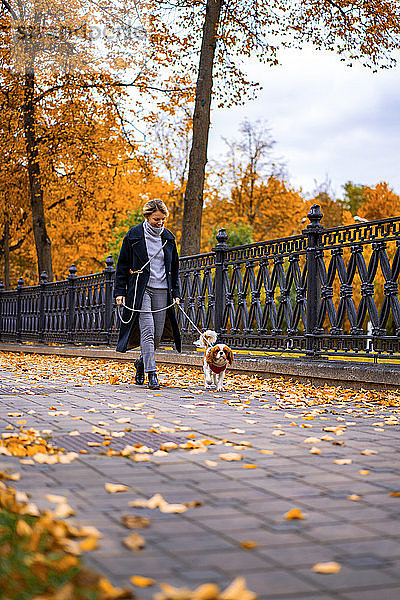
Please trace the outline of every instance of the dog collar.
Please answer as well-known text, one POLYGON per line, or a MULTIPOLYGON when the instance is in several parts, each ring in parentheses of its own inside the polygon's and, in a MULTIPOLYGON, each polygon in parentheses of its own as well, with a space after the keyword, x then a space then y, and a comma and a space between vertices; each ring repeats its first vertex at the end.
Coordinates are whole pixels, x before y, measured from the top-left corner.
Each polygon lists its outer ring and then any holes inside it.
POLYGON ((218 374, 225 370, 226 369, 226 365, 225 365, 221 367, 213 366, 215 365, 211 364, 209 366, 212 371, 216 374, 218 374))

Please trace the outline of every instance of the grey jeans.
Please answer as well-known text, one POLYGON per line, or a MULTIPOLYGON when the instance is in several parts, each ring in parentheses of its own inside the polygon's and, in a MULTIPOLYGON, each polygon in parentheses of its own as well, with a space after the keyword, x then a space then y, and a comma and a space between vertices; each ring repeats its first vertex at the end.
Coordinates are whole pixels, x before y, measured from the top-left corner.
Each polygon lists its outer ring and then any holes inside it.
MULTIPOLYGON (((160 342, 164 327, 166 311, 164 310, 155 313, 145 312, 139 312, 139 319, 141 355, 143 358, 145 372, 156 372, 155 354, 155 350, 158 346, 160 342)), ((147 311, 163 308, 167 305, 167 289, 160 289, 147 287, 144 294, 141 309, 147 311)))

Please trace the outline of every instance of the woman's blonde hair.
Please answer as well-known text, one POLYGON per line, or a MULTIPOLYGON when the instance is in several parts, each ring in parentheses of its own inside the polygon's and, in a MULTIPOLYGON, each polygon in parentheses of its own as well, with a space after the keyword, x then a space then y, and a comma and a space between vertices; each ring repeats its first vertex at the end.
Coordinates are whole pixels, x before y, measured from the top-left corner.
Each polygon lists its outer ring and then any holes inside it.
POLYGON ((155 212, 159 211, 163 213, 167 217, 169 216, 169 212, 167 207, 163 201, 159 199, 152 199, 145 203, 142 210, 144 218, 151 216, 155 212))

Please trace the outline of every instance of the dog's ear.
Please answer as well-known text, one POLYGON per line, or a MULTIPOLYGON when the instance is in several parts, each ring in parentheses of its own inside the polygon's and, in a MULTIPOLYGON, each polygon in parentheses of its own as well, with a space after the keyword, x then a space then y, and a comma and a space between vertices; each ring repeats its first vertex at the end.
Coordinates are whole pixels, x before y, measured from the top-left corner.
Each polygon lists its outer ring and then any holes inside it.
POLYGON ((225 349, 226 350, 226 354, 227 358, 229 364, 232 365, 233 361, 233 351, 227 345, 225 349))
POLYGON ((206 354, 206 361, 208 365, 212 364, 215 357, 215 348, 217 347, 212 347, 206 354))

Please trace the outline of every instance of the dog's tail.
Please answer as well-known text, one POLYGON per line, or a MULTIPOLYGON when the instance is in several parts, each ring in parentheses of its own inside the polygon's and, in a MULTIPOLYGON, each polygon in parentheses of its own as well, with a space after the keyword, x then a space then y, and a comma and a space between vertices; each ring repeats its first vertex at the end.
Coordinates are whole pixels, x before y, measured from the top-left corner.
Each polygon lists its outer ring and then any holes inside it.
POLYGON ((215 331, 211 330, 206 330, 205 332, 201 334, 200 338, 194 342, 194 346, 195 345, 200 348, 206 348, 211 345, 214 345, 217 339, 218 335, 215 331))

